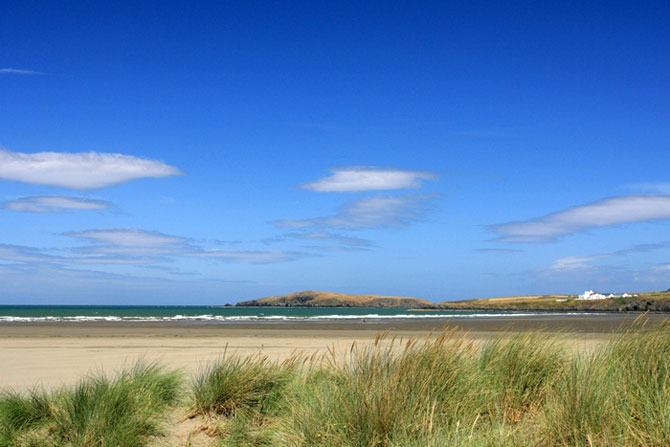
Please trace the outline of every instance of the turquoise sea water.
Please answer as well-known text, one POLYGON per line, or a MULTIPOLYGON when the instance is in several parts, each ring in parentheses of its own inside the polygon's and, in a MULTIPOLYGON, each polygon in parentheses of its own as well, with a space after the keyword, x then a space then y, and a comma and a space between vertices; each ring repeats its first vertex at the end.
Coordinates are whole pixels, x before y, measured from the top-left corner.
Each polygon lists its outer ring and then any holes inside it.
POLYGON ((251 308, 200 306, 32 306, 0 305, 0 324, 13 322, 104 321, 125 321, 132 322, 169 321, 218 322, 298 321, 310 321, 365 320, 459 318, 483 318, 507 315, 551 315, 551 313, 461 311, 415 311, 407 309, 360 308, 267 308, 255 307, 251 308))

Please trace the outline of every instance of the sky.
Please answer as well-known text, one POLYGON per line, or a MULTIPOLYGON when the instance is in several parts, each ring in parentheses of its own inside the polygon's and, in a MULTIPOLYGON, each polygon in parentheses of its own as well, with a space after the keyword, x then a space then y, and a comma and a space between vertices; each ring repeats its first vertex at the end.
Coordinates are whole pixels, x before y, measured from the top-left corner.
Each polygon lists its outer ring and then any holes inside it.
POLYGON ((462 2, 76 2, 5 0, 0 5, 0 304, 219 304, 304 290, 419 297, 433 301, 528 294, 665 290, 670 287, 670 8, 668 1, 462 2))

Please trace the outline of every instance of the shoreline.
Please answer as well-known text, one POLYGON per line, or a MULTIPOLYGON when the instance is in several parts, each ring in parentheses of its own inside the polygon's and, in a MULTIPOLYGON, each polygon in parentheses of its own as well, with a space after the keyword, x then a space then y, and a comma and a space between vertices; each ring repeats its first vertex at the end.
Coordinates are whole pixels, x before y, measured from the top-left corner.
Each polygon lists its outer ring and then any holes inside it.
POLYGON ((660 313, 598 313, 571 313, 508 315, 465 317, 454 317, 446 316, 442 318, 389 319, 311 320, 273 321, 205 321, 183 320, 159 321, 72 321, 0 322, 0 339, 15 336, 62 336, 66 334, 93 336, 103 333, 107 336, 134 336, 130 333, 174 335, 184 334, 208 336, 220 336, 227 332, 264 331, 318 331, 322 330, 335 331, 400 331, 423 332, 440 331, 446 326, 450 328, 456 327, 465 331, 506 332, 504 331, 533 330, 587 332, 609 333, 617 331, 621 327, 629 327, 638 318, 642 317, 651 322, 658 322, 670 320, 670 314, 660 313))
MULTIPOLYGON (((273 361, 281 361, 299 351, 307 355, 322 355, 329 351, 344 357, 353 343, 362 346, 373 343, 378 334, 388 332, 390 337, 421 338, 454 328, 473 343, 482 343, 494 337, 526 331, 541 331, 564 338, 576 350, 588 350, 607 340, 611 335, 632 325, 638 315, 604 314, 605 315, 514 316, 461 319, 378 321, 261 322, 225 323, 181 322, 76 322, 0 323, 0 387, 24 390, 39 386, 49 389, 74 383, 89 373, 97 371, 113 372, 140 359, 160 362, 170 368, 182 370, 187 376, 224 354, 246 356, 262 354, 273 361)), ((646 317, 652 324, 668 320, 668 316, 653 314, 646 317)))

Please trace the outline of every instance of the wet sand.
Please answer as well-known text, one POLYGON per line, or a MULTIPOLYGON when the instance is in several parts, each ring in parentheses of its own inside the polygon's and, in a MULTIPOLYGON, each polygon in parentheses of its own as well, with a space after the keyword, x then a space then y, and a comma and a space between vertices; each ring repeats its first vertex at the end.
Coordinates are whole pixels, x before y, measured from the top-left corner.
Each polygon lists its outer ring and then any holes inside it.
MULTIPOLYGON (((541 330, 564 337, 577 349, 587 349, 609 338, 611 334, 629 326, 638 315, 630 314, 604 314, 606 315, 498 317, 462 319, 395 321, 337 322, 226 323, 222 324, 184 323, 125 323, 121 322, 69 323, 0 323, 0 387, 24 389, 37 385, 49 388, 72 383, 89 372, 101 371, 112 372, 141 358, 151 361, 159 361, 170 367, 183 369, 187 375, 195 372, 204 364, 222 355, 224 351, 241 355, 263 354, 274 360, 281 360, 298 351, 309 354, 326 352, 329 347, 342 354, 355 342, 359 345, 371 344, 378 333, 389 331, 391 336, 404 337, 424 337, 433 332, 455 327, 465 332, 467 337, 479 342, 501 334, 526 330, 541 330)), ((669 315, 655 314, 646 317, 652 321, 665 320, 669 315)))

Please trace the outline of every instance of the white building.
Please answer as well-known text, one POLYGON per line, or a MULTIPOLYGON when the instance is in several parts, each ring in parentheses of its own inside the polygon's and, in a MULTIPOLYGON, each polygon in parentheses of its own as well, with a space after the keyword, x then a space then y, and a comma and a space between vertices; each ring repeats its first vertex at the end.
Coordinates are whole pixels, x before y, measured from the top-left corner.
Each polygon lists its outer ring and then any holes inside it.
POLYGON ((578 296, 577 300, 596 300, 605 299, 609 298, 605 295, 597 292, 595 292, 592 290, 588 290, 578 296))

